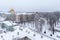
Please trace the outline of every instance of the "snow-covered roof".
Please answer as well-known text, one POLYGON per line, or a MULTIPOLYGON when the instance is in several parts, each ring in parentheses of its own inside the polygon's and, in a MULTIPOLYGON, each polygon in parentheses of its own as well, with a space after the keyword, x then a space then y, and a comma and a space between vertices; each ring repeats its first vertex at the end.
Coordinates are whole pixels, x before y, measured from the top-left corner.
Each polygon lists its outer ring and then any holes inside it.
POLYGON ((16 26, 18 24, 11 22, 13 21, 4 21, 0 23, 3 23, 9 26, 16 26))
POLYGON ((29 15, 34 13, 16 13, 16 15, 23 15, 21 14, 25 15, 29 15))
POLYGON ((8 14, 12 14, 10 12, 2 11, 4 12, 0 12, 1 13, 8 14))
MULTIPOLYGON (((14 13, 17 15, 22 15, 20 14, 27 15, 34 14, 32 13, 28 13, 24 12, 26 13, 20 12, 22 13, 18 12, 14 13)), ((0 13, 11 14, 10 12, 0 12, 0 13)))
POLYGON ((3 12, 6 14, 12 14, 9 12, 3 12))
POLYGON ((12 26, 12 23, 8 21, 6 21, 2 22, 9 26, 12 26))

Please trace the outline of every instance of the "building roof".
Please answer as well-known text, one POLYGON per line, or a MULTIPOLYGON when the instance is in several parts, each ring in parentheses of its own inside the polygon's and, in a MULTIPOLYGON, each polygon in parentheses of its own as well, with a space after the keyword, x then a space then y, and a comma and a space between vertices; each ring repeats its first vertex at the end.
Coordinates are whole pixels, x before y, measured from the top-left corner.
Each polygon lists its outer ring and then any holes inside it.
POLYGON ((2 22, 9 26, 12 26, 12 23, 8 21, 6 21, 2 22))
POLYGON ((17 38, 13 38, 13 40, 32 40, 26 36, 22 38, 16 37, 17 38))
POLYGON ((0 23, 3 23, 9 26, 14 26, 18 24, 11 22, 13 21, 4 21, 0 23))
POLYGON ((34 13, 16 13, 16 15, 29 15, 34 13))
POLYGON ((26 40, 32 40, 26 36, 20 39, 23 40, 23 39, 26 40))

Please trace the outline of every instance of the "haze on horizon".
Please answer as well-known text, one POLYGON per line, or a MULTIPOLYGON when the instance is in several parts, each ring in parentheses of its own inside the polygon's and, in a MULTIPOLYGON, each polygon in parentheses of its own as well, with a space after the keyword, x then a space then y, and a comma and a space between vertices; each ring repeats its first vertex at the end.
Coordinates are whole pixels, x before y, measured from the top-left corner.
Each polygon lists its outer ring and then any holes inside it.
POLYGON ((60 11, 60 0, 0 0, 0 11, 7 11, 11 8, 12 8, 16 11, 27 12, 38 12, 45 11, 43 12, 50 11, 60 11))

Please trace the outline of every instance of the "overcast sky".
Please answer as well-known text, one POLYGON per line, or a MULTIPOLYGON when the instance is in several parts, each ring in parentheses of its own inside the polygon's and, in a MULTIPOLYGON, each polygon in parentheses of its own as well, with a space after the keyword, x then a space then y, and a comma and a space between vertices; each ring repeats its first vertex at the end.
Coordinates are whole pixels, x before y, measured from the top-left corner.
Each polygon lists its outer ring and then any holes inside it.
POLYGON ((15 11, 27 12, 31 12, 36 11, 34 12, 39 11, 37 12, 46 11, 60 11, 60 0, 0 0, 0 11, 7 11, 11 8, 14 8, 15 11))

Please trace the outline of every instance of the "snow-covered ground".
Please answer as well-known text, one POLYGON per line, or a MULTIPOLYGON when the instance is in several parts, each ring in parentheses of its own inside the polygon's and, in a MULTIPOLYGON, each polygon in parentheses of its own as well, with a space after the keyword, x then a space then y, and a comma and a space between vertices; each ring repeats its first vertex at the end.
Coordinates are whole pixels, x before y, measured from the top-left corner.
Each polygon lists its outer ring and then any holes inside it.
MULTIPOLYGON (((22 38, 26 36, 32 40, 60 40, 60 32, 55 32, 53 36, 52 32, 49 30, 48 31, 49 25, 48 26, 47 21, 43 18, 41 18, 45 20, 45 24, 41 27, 43 27, 41 34, 40 32, 36 32, 36 30, 34 22, 28 23, 29 22, 25 23, 24 23, 17 25, 15 25, 17 24, 12 22, 6 21, 4 21, 2 22, 8 25, 12 25, 11 24, 16 26, 12 27, 14 28, 14 31, 10 32, 12 31, 6 31, 6 29, 2 29, 0 26, 0 40, 13 40, 13 38, 18 38, 16 37, 22 38), (46 31, 46 33, 43 32, 46 31), (7 32, 4 32, 5 31, 7 32), (52 36, 51 37, 51 35, 52 35, 52 36)), ((56 29, 60 30, 60 26, 59 28, 60 24, 60 23, 56 25, 55 29, 56 29)))
POLYGON ((18 37, 22 38, 26 36, 32 40, 48 40, 46 39, 50 40, 54 40, 50 38, 38 33, 31 30, 27 27, 23 29, 23 27, 20 27, 20 30, 19 27, 20 26, 15 26, 14 29, 15 27, 15 31, 11 32, 4 33, 0 34, 0 39, 0 40, 4 40, 2 39, 7 40, 12 40, 14 38, 18 37), (19 32, 19 35, 16 33, 19 32), (4 37, 1 38, 2 35, 4 37), (32 35, 36 34, 35 35, 35 36, 32 35), (43 38, 40 37, 43 36, 43 38), (22 29, 22 30, 21 31, 21 29, 22 29))
MULTIPOLYGON (((59 40, 60 38, 57 38, 56 35, 58 34, 58 37, 60 33, 56 32, 55 35, 52 36, 49 35, 52 34, 50 31, 46 30, 46 34, 44 34, 43 32, 42 33, 38 33, 30 29, 31 27, 29 28, 29 27, 27 27, 28 26, 28 24, 25 24, 26 26, 24 26, 24 24, 20 24, 19 26, 16 26, 14 27, 15 31, 11 32, 2 33, 2 34, 0 34, 0 40, 12 40, 13 38, 17 38, 17 37, 22 38, 26 36, 32 40, 59 40), (19 32, 19 35, 17 34, 19 32), (34 36, 34 34, 36 35, 34 36), (1 37, 2 35, 3 37, 1 37), (23 26, 24 26, 24 27, 23 26), (25 28, 24 27, 25 27, 25 28)), ((29 24, 29 26, 31 26, 31 24, 29 24)), ((3 30, 3 29, 2 29, 3 30)), ((44 30, 43 31, 44 31, 44 30)))

